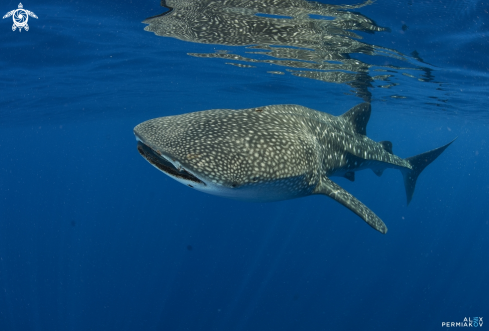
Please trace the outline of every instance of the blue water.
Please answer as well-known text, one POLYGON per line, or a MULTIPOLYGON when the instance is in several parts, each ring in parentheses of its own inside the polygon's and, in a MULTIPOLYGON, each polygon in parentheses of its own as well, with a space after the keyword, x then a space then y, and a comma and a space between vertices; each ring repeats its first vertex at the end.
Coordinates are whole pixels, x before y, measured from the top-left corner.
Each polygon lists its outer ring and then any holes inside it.
MULTIPOLYGON (((191 190, 154 169, 138 154, 132 128, 150 118, 217 108, 243 108, 291 102, 336 115, 363 101, 347 86, 287 75, 267 75, 266 70, 285 70, 279 66, 261 64, 249 69, 226 65, 224 60, 192 57, 186 53, 209 53, 234 46, 201 44, 160 37, 144 30, 143 19, 164 12, 158 1, 75 1, 23 2, 24 8, 33 11, 39 19, 29 18, 30 31, 13 32, 11 17, 0 22, 0 330, 238 330, 437 330, 445 322, 488 316, 489 270, 489 182, 488 49, 489 6, 486 1, 460 1, 382 0, 356 10, 392 32, 360 33, 365 43, 391 48, 409 56, 415 49, 432 70, 433 81, 420 82, 421 73, 404 60, 394 64, 411 68, 399 71, 392 80, 400 84, 389 89, 370 87, 373 108, 367 135, 376 141, 391 140, 396 154, 404 158, 435 148, 460 137, 420 175, 412 203, 407 207, 400 172, 388 169, 380 179, 370 171, 359 172, 354 184, 341 177, 333 179, 377 213, 386 223, 390 232, 381 236, 345 207, 322 195, 274 203, 249 203, 223 199, 191 190)), ((5 13, 18 7, 17 1, 2 1, 0 8, 5 13)), ((393 59, 376 56, 371 62, 388 65, 393 59)), ((353 58, 369 57, 357 53, 353 58)))

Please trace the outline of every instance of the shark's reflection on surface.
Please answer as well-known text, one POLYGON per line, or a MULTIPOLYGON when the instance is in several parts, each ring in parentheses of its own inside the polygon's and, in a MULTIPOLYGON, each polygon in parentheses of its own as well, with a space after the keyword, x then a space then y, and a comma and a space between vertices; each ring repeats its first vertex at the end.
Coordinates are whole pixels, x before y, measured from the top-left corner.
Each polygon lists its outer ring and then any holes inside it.
MULTIPOLYGON (((374 21, 359 13, 350 11, 374 3, 369 1, 356 5, 331 5, 299 0, 163 0, 160 4, 170 10, 163 14, 146 19, 143 23, 149 24, 144 29, 160 36, 171 37, 190 42, 245 47, 243 54, 237 54, 227 50, 210 53, 187 53, 195 57, 218 58, 235 61, 227 64, 248 68, 261 63, 277 65, 286 68, 285 71, 293 75, 333 83, 348 84, 356 95, 368 102, 372 99, 369 89, 374 81, 388 81, 394 71, 404 69, 391 64, 375 65, 353 57, 359 54, 387 57, 393 62, 398 61, 417 62, 416 58, 409 57, 395 50, 369 44, 361 41, 362 37, 356 32, 369 33, 384 32, 390 29, 378 26, 374 21), (382 71, 382 74, 370 75, 370 71, 382 71)), ((397 83, 383 83, 377 87, 388 88, 398 85, 397 83)), ((409 70, 422 70, 421 67, 411 66, 409 70)), ((281 74, 285 72, 277 70, 270 73, 281 74)))

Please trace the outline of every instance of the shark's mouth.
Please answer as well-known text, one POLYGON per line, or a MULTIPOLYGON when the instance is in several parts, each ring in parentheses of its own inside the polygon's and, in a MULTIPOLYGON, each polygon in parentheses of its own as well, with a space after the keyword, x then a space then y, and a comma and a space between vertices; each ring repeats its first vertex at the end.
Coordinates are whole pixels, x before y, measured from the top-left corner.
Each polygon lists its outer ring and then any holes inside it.
POLYGON ((205 185, 205 183, 181 167, 178 168, 174 166, 174 164, 145 144, 138 139, 138 145, 137 147, 140 154, 150 163, 165 173, 172 177, 174 177, 205 185))

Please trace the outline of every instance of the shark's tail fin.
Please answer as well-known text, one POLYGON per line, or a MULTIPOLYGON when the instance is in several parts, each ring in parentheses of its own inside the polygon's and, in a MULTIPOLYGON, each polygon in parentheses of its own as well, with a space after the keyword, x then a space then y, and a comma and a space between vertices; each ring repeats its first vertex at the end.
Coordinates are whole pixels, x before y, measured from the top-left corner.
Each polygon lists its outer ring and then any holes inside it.
POLYGON ((449 143, 443 146, 427 152, 411 157, 404 159, 412 165, 412 170, 407 170, 402 172, 404 179, 407 200, 407 204, 409 204, 412 198, 414 191, 417 179, 420 173, 432 162, 453 142, 456 138, 449 143))

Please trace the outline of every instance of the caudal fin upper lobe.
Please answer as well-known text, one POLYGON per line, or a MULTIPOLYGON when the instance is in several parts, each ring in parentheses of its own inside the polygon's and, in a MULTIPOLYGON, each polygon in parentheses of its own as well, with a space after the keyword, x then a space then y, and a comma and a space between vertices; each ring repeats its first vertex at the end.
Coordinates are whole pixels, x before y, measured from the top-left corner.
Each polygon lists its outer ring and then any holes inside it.
POLYGON ((452 143, 454 142, 456 138, 444 146, 443 146, 427 152, 411 157, 404 159, 411 164, 412 167, 413 168, 402 172, 403 174, 406 193, 407 201, 408 205, 412 199, 417 179, 420 173, 432 162, 452 143))

